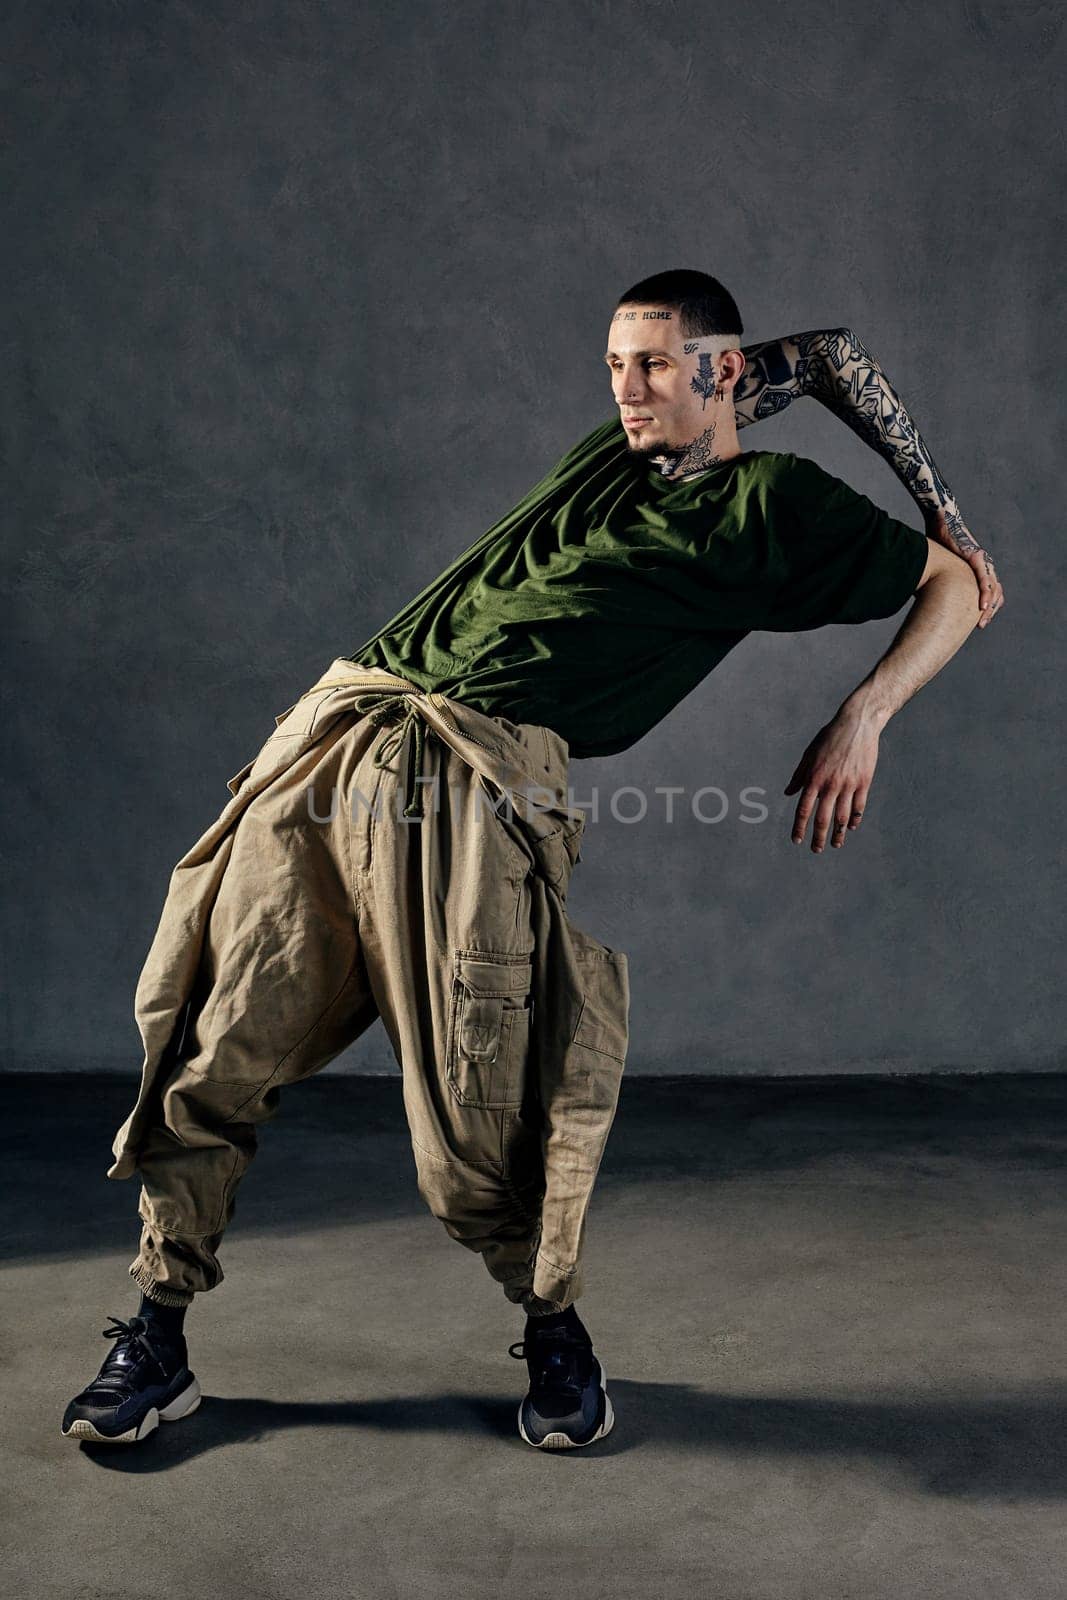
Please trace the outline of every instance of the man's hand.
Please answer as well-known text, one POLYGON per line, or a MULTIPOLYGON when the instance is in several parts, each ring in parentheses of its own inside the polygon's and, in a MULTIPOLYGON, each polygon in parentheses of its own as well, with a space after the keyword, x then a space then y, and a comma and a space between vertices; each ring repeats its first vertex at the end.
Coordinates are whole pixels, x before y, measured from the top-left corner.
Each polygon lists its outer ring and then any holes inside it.
POLYGON ((971 534, 958 510, 951 506, 931 508, 924 511, 924 522, 927 535, 966 560, 974 572, 979 584, 981 617, 977 625, 979 629, 986 627, 993 616, 1004 605, 1004 594, 989 552, 981 548, 971 534))
POLYGON ((821 852, 828 831, 833 828, 832 844, 840 848, 848 831, 859 827, 878 758, 880 734, 890 719, 955 654, 976 625, 976 578, 958 555, 942 550, 934 540, 929 540, 926 565, 913 604, 888 651, 808 745, 784 792, 787 796, 801 789, 792 835, 794 843, 803 843, 808 817, 815 813, 812 850, 821 852))
POLYGON ((822 852, 828 831, 832 828, 832 846, 840 848, 848 831, 859 827, 879 754, 879 730, 876 723, 859 712, 844 708, 817 733, 807 747, 783 793, 787 795, 801 790, 791 837, 793 843, 803 843, 808 820, 814 809, 815 817, 811 847, 814 853, 822 852))

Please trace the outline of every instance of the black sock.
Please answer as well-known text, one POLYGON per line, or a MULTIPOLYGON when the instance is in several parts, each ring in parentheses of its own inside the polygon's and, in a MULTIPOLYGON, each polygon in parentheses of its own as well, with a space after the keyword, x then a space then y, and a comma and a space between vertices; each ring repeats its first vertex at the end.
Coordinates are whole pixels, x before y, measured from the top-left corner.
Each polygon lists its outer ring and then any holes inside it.
POLYGON ((188 1308, 186 1305, 176 1306, 166 1305, 151 1299, 142 1292, 141 1303, 137 1314, 144 1318, 169 1335, 177 1336, 182 1334, 185 1314, 188 1308))

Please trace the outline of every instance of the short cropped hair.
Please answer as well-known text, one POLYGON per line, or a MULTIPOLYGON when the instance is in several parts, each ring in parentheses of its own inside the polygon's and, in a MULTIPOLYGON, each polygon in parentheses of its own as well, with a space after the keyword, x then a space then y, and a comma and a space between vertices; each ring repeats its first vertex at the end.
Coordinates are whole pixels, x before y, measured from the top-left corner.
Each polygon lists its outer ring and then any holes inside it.
POLYGON ((620 297, 617 304, 665 304, 677 310, 684 336, 699 337, 720 334, 742 336, 743 326, 737 306, 728 290, 714 277, 701 271, 688 269, 672 269, 648 277, 635 284, 620 297))

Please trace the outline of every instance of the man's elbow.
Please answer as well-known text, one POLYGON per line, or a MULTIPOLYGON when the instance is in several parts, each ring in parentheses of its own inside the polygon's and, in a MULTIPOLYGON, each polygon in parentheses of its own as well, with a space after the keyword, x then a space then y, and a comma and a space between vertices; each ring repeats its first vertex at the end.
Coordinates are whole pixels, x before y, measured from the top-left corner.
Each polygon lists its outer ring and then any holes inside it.
POLYGON ((977 626, 981 616, 980 585, 976 574, 968 562, 943 546, 931 541, 926 566, 915 592, 917 601, 929 603, 935 613, 942 612, 946 619, 951 615, 954 626, 967 630, 977 626))
POLYGON ((963 589, 969 585, 977 595, 979 587, 978 578, 970 564, 957 554, 934 540, 928 540, 928 550, 926 563, 916 589, 916 593, 932 580, 956 583, 963 589))

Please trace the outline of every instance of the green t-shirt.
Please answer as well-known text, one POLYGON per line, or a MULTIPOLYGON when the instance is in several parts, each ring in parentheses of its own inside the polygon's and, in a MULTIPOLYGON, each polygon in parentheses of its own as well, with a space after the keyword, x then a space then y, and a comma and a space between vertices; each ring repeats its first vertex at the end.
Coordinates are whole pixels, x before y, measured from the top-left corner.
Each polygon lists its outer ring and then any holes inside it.
POLYGON ((617 414, 587 435, 513 508, 350 658, 400 674, 423 689, 440 691, 490 715, 548 725, 567 740, 572 758, 615 754, 630 747, 674 708, 751 630, 798 632, 833 623, 858 623, 895 614, 915 592, 929 553, 925 534, 895 519, 808 458, 770 451, 749 451, 686 482, 669 482, 654 465, 630 455, 617 414))

